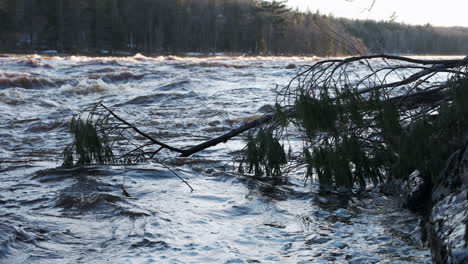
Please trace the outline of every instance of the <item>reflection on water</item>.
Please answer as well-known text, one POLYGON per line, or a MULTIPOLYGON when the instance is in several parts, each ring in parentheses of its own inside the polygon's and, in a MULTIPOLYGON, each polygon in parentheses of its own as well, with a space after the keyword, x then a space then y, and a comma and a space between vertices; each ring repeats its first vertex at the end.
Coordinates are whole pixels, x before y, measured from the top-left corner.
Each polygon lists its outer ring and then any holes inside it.
POLYGON ((6 55, 0 58, 0 214, 0 263, 293 263, 430 263, 429 252, 417 244, 417 217, 399 209, 393 201, 378 193, 371 192, 350 198, 335 194, 321 194, 314 185, 304 185, 302 175, 292 175, 287 179, 268 180, 233 174, 224 165, 233 157, 228 153, 241 149, 244 144, 241 137, 201 153, 191 159, 171 159, 168 152, 166 163, 188 180, 195 189, 193 193, 167 170, 156 163, 141 164, 135 167, 94 167, 70 169, 59 168, 62 148, 71 140, 66 128, 70 117, 86 106, 100 100, 153 136, 176 146, 188 146, 221 134, 240 123, 244 118, 261 114, 275 99, 274 86, 286 84, 295 73, 294 65, 312 64, 316 58, 233 57, 199 58, 161 57, 151 58, 140 55, 124 58, 17 56, 6 55), (131 197, 125 197, 120 190, 123 183, 131 197))

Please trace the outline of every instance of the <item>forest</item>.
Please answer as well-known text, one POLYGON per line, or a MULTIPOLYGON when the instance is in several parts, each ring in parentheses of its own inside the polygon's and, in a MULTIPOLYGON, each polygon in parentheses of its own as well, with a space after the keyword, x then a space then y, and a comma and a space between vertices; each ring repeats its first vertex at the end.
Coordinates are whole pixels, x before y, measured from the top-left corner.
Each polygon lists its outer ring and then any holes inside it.
POLYGON ((221 52, 243 54, 287 55, 308 55, 327 56, 372 53, 424 54, 465 54, 468 50, 468 29, 436 27, 430 25, 416 26, 397 23, 391 18, 387 21, 368 21, 344 19, 309 11, 305 12, 289 8, 286 1, 235 0, 136 0, 132 1, 118 0, 0 0, 0 52, 29 52, 45 50, 55 50, 68 53, 93 54, 100 53, 125 54, 138 52, 148 54, 178 54, 190 52, 211 53, 221 52))

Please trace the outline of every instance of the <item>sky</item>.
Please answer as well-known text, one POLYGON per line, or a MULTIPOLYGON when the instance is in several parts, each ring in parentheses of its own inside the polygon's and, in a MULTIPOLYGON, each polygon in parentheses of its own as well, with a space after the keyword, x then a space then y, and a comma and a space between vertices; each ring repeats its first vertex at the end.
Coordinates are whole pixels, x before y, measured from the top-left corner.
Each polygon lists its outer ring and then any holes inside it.
POLYGON ((337 17, 344 17, 361 19, 389 20, 395 12, 397 22, 403 22, 408 24, 423 25, 429 23, 434 26, 463 26, 468 27, 468 16, 466 15, 468 10, 468 0, 376 0, 373 7, 369 12, 368 8, 372 5, 373 0, 288 0, 290 5, 296 7, 303 11, 310 10, 314 12, 318 9, 323 14, 332 14, 337 17))

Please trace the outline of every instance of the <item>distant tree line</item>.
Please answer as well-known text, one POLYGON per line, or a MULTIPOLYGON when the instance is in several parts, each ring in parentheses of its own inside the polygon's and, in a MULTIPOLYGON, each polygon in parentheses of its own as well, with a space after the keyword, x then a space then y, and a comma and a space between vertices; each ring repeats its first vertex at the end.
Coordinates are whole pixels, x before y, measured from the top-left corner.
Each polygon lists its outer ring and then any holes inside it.
POLYGON ((366 21, 341 19, 341 23, 345 24, 349 33, 363 41, 368 49, 374 53, 382 53, 427 54, 455 54, 459 55, 468 53, 468 28, 456 27, 434 27, 429 24, 418 26, 405 25, 389 21, 366 21))
POLYGON ((411 26, 389 22, 382 22, 339 19, 318 13, 304 12, 289 9, 284 1, 240 0, 34 0, 0 0, 0 50, 7 52, 21 52, 53 49, 64 52, 94 53, 104 51, 115 54, 121 52, 142 52, 148 54, 170 54, 188 52, 235 52, 253 54, 274 54, 339 55, 361 53, 368 51, 379 52, 426 54, 462 54, 468 52, 468 29, 460 28, 438 28, 430 26, 411 26))

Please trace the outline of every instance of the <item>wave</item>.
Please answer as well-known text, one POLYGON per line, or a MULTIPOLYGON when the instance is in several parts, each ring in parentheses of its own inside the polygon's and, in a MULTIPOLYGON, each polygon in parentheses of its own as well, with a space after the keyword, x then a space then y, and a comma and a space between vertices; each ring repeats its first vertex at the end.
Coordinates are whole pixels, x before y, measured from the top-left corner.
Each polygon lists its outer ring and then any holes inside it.
POLYGON ((244 65, 235 63, 231 63, 212 61, 204 61, 196 64, 193 66, 204 67, 218 67, 229 68, 233 68, 238 69, 250 67, 248 65, 244 65))
POLYGON ((139 248, 144 247, 151 248, 152 251, 159 250, 165 250, 170 248, 169 244, 164 241, 161 240, 155 241, 145 238, 143 238, 143 239, 139 241, 132 244, 131 245, 130 247, 133 248, 139 248))
MULTIPOLYGON (((252 65, 246 64, 240 64, 236 62, 211 61, 204 59, 178 59, 182 62, 186 62, 184 63, 176 64, 175 67, 178 68, 184 69, 197 67, 208 68, 229 68, 238 69, 247 68, 251 66, 252 65)), ((260 67, 257 64, 256 67, 260 67)))
POLYGON ((160 100, 160 99, 165 97, 168 94, 163 94, 159 93, 161 94, 155 94, 143 96, 138 96, 124 103, 115 105, 115 107, 116 107, 124 105, 141 105, 153 103, 160 100))
POLYGON ((112 92, 120 92, 124 91, 128 89, 128 87, 124 85, 117 85, 104 82, 102 79, 93 80, 85 79, 80 79, 78 84, 74 85, 67 84, 61 88, 63 93, 71 93, 81 95, 85 95, 105 93, 112 92))
POLYGON ((115 72, 115 67, 105 67, 107 68, 96 69, 98 70, 93 70, 94 73, 104 73, 115 72))
POLYGON ((160 102, 161 100, 168 99, 166 100, 175 99, 173 100, 186 98, 195 97, 196 95, 190 92, 178 93, 174 93, 173 91, 178 89, 176 88, 183 88, 191 84, 190 79, 182 79, 173 81, 165 84, 163 84, 153 90, 157 93, 141 96, 137 96, 123 103, 118 104, 114 105, 116 107, 126 105, 142 105, 160 102), (171 93, 163 93, 166 91, 172 91, 171 93))
POLYGON ((49 77, 45 77, 38 75, 34 75, 30 73, 0 73, 0 88, 4 88, 17 87, 29 89, 34 88, 49 87, 53 87, 60 86, 66 83, 66 81, 62 79, 58 79, 49 77))
POLYGON ((115 73, 115 72, 110 73, 98 74, 95 73, 88 76, 91 79, 101 79, 107 82, 120 81, 139 80, 143 78, 145 76, 142 74, 134 74, 128 71, 124 71, 122 72, 115 73))
POLYGON ((182 87, 189 85, 191 83, 190 79, 187 78, 187 79, 176 80, 165 84, 163 84, 155 89, 155 90, 164 91, 174 90, 175 88, 182 87))
POLYGON ((141 60, 146 60, 149 58, 139 53, 138 53, 136 54, 132 57, 134 60, 138 60, 143 61, 141 60))
MULTIPOLYGON (((44 238, 43 237, 40 232, 29 226, 25 219, 18 219, 17 215, 14 218, 13 216, 14 221, 5 220, 5 219, 13 217, 11 215, 0 215, 1 218, 4 219, 0 225, 0 262, 5 259, 9 259, 10 263, 24 263, 28 256, 27 254, 16 254, 18 253, 17 249, 22 247, 28 244, 33 244, 38 239, 44 238)), ((6 261, 1 263, 7 263, 6 261)))
POLYGON ((53 68, 50 64, 44 63, 38 59, 36 58, 28 58, 21 60, 17 63, 23 66, 25 66, 33 68, 45 68, 49 69, 53 68))
POLYGON ((124 105, 143 105, 150 104, 163 101, 164 100, 168 102, 172 102, 176 100, 180 100, 188 98, 192 98, 196 96, 194 93, 155 93, 150 95, 138 96, 124 103, 118 104, 114 106, 116 107, 124 105))
POLYGON ((26 103, 25 100, 27 97, 24 92, 20 89, 16 88, 11 88, 13 89, 0 90, 0 102, 5 103, 3 104, 16 105, 26 103))
POLYGON ((18 60, 25 65, 31 67, 53 67, 42 61, 69 61, 79 63, 78 67, 96 65, 125 65, 128 63, 142 63, 146 64, 151 63, 164 62, 174 64, 175 67, 184 68, 194 67, 215 68, 238 68, 273 66, 279 68, 293 68, 297 65, 311 64, 323 58, 312 56, 247 56, 243 55, 239 56, 231 56, 224 54, 218 54, 215 56, 205 56, 201 54, 187 53, 194 56, 146 56, 138 53, 133 56, 124 56, 120 57, 110 56, 95 57, 83 56, 52 56, 48 55, 6 56, 7 59, 11 59, 18 60))
POLYGON ((35 133, 48 132, 55 129, 60 128, 66 128, 68 127, 66 122, 55 120, 57 121, 42 122, 44 121, 36 122, 35 122, 31 124, 27 127, 26 131, 35 133))

